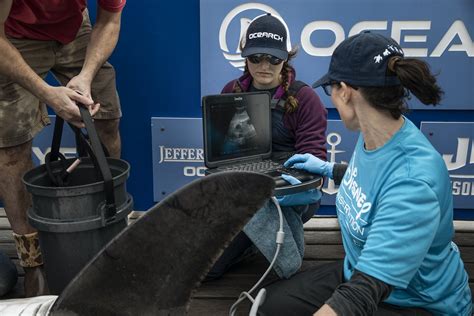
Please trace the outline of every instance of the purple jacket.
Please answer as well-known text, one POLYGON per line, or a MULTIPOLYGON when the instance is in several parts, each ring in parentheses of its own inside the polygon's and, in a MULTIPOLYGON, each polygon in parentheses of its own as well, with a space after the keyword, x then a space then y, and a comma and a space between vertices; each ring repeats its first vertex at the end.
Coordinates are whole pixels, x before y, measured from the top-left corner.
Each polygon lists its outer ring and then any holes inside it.
MULTIPOLYGON (((298 106, 296 111, 292 113, 285 113, 283 117, 283 126, 287 129, 294 140, 294 150, 298 153, 310 153, 326 161, 326 143, 327 111, 318 96, 311 87, 305 86, 298 91, 296 97, 298 101, 298 106)), ((241 88, 245 92, 249 90, 252 78, 248 73, 226 84, 221 93, 231 93, 236 82, 241 88)), ((272 98, 278 100, 283 97, 285 92, 283 87, 279 86, 272 98)), ((294 74, 290 80, 292 83, 295 79, 294 74)))

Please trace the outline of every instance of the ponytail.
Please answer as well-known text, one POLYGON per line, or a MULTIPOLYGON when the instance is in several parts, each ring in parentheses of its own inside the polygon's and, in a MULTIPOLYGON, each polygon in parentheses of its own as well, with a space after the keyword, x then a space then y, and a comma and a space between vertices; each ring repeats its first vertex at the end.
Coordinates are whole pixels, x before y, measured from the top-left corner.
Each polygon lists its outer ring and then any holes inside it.
POLYGON ((444 93, 441 88, 437 85, 435 76, 430 72, 429 65, 425 62, 421 60, 412 58, 403 58, 399 56, 395 56, 390 58, 387 69, 387 76, 391 76, 395 75, 399 78, 401 85, 378 87, 360 87, 360 91, 364 97, 372 106, 383 109, 389 112, 393 118, 397 119, 404 113, 409 111, 405 100, 410 97, 408 91, 417 97, 423 104, 428 105, 430 104, 434 106, 439 104, 444 93))
POLYGON ((423 104, 427 105, 431 104, 436 105, 440 103, 443 93, 442 89, 437 85, 435 76, 430 71, 429 65, 425 62, 419 59, 409 58, 404 59, 398 56, 390 58, 388 65, 388 69, 396 74, 403 86, 415 95, 423 104))
POLYGON ((294 58, 298 50, 294 49, 288 53, 288 59, 284 62, 283 67, 281 73, 282 83, 285 93, 286 99, 284 107, 286 113, 291 113, 295 112, 298 106, 298 101, 294 93, 290 93, 289 88, 291 83, 290 80, 291 75, 295 73, 294 68, 289 64, 290 60, 294 58))

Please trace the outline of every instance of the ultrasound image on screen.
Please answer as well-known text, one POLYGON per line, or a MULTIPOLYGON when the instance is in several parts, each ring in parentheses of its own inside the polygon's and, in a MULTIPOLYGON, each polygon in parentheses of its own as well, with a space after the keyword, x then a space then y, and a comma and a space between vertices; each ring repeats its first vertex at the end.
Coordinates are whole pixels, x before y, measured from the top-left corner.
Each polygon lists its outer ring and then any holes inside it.
POLYGON ((256 145, 252 145, 257 139, 257 133, 255 128, 246 110, 246 106, 242 105, 236 107, 236 111, 231 120, 228 127, 223 146, 222 147, 221 154, 225 155, 234 153, 245 149, 254 147, 256 145))
MULTIPOLYGON (((222 102, 210 105, 208 114, 208 129, 207 134, 210 157, 208 157, 209 161, 218 161, 267 153, 270 149, 271 145, 270 120, 268 105, 264 103, 244 102, 222 102)), ((268 102, 268 97, 263 99, 268 102)))

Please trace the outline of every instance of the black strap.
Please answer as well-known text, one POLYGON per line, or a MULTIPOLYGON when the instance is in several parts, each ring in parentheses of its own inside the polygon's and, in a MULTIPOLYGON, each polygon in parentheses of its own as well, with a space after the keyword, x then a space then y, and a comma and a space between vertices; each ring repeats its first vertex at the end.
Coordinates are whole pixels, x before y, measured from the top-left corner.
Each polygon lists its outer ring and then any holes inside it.
POLYGON ((96 130, 93 123, 92 118, 90 114, 88 109, 83 106, 79 106, 79 109, 88 133, 89 138, 92 146, 92 154, 95 158, 102 176, 104 183, 104 188, 106 196, 106 200, 105 211, 106 218, 113 217, 116 213, 116 209, 114 191, 114 186, 111 172, 106 159, 103 149, 103 147, 100 141, 96 130))
POLYGON ((55 186, 61 187, 67 185, 66 169, 67 169, 65 160, 66 160, 65 156, 61 153, 60 152, 52 154, 52 152, 50 152, 45 155, 44 161, 45 159, 45 165, 48 176, 50 179, 51 183, 55 186), (61 168, 58 173, 54 173, 51 166, 51 162, 57 160, 59 159, 61 164, 61 168), (54 159, 53 161, 53 157, 54 155, 54 159))
MULTIPOLYGON (((69 124, 76 136, 76 144, 81 158, 88 154, 100 176, 98 180, 103 180, 106 199, 104 210, 106 220, 112 220, 116 213, 116 209, 114 191, 114 186, 111 172, 104 153, 103 146, 100 141, 88 109, 80 104, 79 109, 87 131, 87 136, 82 133, 81 129, 69 124)), ((59 174, 52 174, 50 163, 59 159, 63 161, 66 159, 59 151, 61 140, 64 120, 58 116, 56 116, 55 128, 52 142, 51 151, 45 158, 45 165, 52 183, 57 186, 62 186, 68 183, 64 182, 64 178, 66 167, 64 162, 62 168, 59 174)))
POLYGON ((59 159, 60 159, 60 141, 61 139, 64 122, 64 121, 65 120, 61 119, 60 120, 56 119, 55 124, 53 136, 53 140, 50 153, 51 153, 50 158, 51 161, 55 161, 59 159))
POLYGON ((288 92, 289 90, 289 95, 296 96, 300 89, 308 85, 302 81, 296 80, 292 82, 292 83, 289 87, 288 92))
POLYGON ((66 159, 64 155, 59 151, 60 147, 60 143, 64 122, 61 118, 60 120, 56 120, 53 135, 53 139, 51 148, 50 152, 45 155, 45 165, 47 173, 51 181, 54 186, 64 186, 65 184, 63 173, 66 169, 65 161, 66 159), (54 173, 51 167, 51 162, 56 161, 61 160, 61 170, 59 174, 54 174, 54 173))
POLYGON ((86 140, 83 133, 79 132, 80 130, 75 127, 72 127, 73 130, 75 134, 76 148, 77 155, 80 157, 84 157, 88 156, 88 153, 87 146, 84 141, 86 140), (75 130, 76 128, 77 130, 77 131, 75 130))
MULTIPOLYGON (((75 126, 71 125, 69 126, 75 131, 76 143, 76 151, 79 157, 84 157, 88 156, 88 153, 90 153, 90 147, 89 136, 84 134, 78 129, 75 126), (76 132, 75 128, 76 129, 81 133, 76 132)), ((101 141, 101 145, 104 152, 105 157, 110 157, 109 151, 108 150, 102 142, 101 141)))
MULTIPOLYGON (((291 96, 296 96, 300 90, 302 88, 308 85, 302 81, 296 80, 291 83, 291 84, 288 89, 288 95, 291 96)), ((271 109, 273 109, 281 111, 285 111, 284 105, 285 105, 287 98, 285 93, 283 97, 277 100, 276 99, 272 99, 271 104, 271 109)))
MULTIPOLYGON (((68 176, 66 169, 70 166, 66 166, 66 158, 60 151, 60 147, 64 123, 63 119, 58 116, 56 118, 52 143, 50 152, 45 155, 45 165, 49 177, 53 185, 58 186, 68 186, 68 176), (53 161, 57 161, 59 159, 61 162, 61 168, 57 170, 56 174, 52 171, 51 164, 53 161)), ((102 179, 98 165, 94 154, 86 136, 82 133, 80 129, 68 123, 75 135, 76 145, 76 150, 79 157, 90 157, 96 169, 97 176, 96 181, 101 181, 102 179)))

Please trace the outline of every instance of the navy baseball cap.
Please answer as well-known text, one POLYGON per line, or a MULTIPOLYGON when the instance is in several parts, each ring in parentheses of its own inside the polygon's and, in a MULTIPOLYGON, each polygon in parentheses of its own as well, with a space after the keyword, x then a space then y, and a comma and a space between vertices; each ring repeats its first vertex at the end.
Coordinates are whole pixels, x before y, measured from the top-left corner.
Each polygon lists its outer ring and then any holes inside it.
POLYGON ((247 30, 243 44, 242 57, 247 57, 256 54, 268 54, 284 60, 288 59, 288 53, 291 49, 291 45, 289 39, 289 35, 287 27, 283 20, 274 16, 269 13, 259 16, 252 20, 247 30))
POLYGON ((390 38, 374 32, 366 31, 350 37, 341 42, 334 51, 331 60, 328 73, 313 84, 313 88, 330 84, 334 82, 344 82, 351 85, 358 86, 392 86, 401 84, 397 76, 393 73, 387 71, 388 63, 390 57, 397 56, 404 57, 404 52, 396 41, 390 38))

